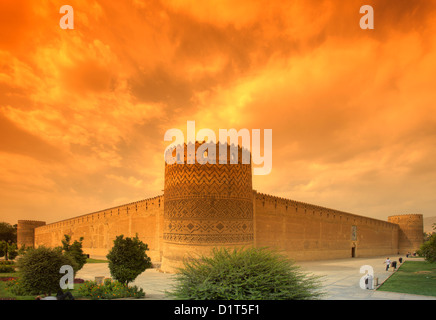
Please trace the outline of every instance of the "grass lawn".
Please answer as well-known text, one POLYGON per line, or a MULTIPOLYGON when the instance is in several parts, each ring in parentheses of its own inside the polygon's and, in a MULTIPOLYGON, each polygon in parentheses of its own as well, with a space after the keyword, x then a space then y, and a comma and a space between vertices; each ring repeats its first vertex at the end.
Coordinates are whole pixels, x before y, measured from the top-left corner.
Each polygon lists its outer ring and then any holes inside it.
POLYGON ((385 291, 403 293, 432 296, 436 296, 436 263, 431 263, 424 261, 405 261, 395 273, 378 288, 379 291, 385 291))

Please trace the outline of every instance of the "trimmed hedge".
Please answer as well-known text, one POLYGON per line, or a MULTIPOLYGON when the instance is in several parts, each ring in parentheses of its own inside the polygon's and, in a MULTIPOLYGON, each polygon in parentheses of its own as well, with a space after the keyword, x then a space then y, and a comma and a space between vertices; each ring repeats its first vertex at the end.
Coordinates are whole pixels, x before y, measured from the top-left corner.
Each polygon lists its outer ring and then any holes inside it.
POLYGON ((128 286, 121 283, 117 281, 113 281, 110 279, 105 279, 103 284, 98 284, 94 281, 85 281, 84 284, 79 287, 78 294, 81 296, 88 297, 92 299, 110 299, 125 298, 129 297, 134 298, 143 298, 145 295, 142 288, 138 288, 137 286, 128 286))
POLYGON ((11 273, 15 272, 15 269, 13 265, 0 265, 0 273, 11 273))

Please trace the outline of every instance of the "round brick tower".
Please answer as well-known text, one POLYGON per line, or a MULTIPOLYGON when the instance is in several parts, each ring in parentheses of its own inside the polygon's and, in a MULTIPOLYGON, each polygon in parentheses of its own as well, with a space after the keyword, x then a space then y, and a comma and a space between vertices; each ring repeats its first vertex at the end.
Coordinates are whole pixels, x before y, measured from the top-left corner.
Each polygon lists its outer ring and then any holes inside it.
POLYGON ((406 214, 404 215, 396 215, 388 217, 388 222, 394 223, 399 226, 399 239, 398 243, 399 249, 400 254, 405 254, 408 252, 412 253, 418 250, 423 242, 423 214, 406 214))
MULTIPOLYGON (((189 164, 192 154, 186 155, 193 148, 192 144, 184 145, 184 163, 165 164, 164 203, 163 250, 161 270, 170 272, 182 265, 183 260, 191 255, 202 254, 208 254, 212 248, 225 246, 232 247, 251 246, 253 242, 253 200, 251 163, 244 164, 241 147, 237 147, 238 153, 234 152, 228 145, 223 145, 227 150, 227 164, 219 164, 219 159, 225 160, 224 154, 219 154, 219 144, 208 143, 217 152, 207 155, 208 160, 215 158, 216 163, 199 163, 195 158, 195 163, 189 164), (237 163, 231 164, 230 159, 236 159, 237 163)), ((195 142, 195 154, 200 146, 203 150, 207 144, 195 142)))
POLYGON ((23 245, 27 247, 34 247, 34 239, 35 241, 34 232, 35 228, 46 224, 47 223, 43 221, 23 220, 18 220, 17 227, 17 244, 19 248, 23 245))

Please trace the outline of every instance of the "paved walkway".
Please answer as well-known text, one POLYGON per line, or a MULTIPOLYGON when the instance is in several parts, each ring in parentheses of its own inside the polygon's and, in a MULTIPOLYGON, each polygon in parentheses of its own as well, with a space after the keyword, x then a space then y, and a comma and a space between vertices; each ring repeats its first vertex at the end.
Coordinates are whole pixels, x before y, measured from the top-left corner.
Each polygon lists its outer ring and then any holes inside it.
MULTIPOLYGON (((163 300, 170 299, 165 295, 165 291, 170 291, 174 282, 173 280, 174 274, 163 273, 154 268, 152 269, 148 269, 136 278, 134 282, 133 282, 128 285, 135 285, 142 288, 146 294, 146 299, 157 300, 163 300)), ((107 263, 88 263, 77 273, 76 278, 80 278, 86 280, 95 280, 95 276, 103 276, 107 278, 111 277, 107 263)))
MULTIPOLYGON (((304 271, 316 275, 324 276, 323 284, 326 295, 323 299, 332 300, 436 300, 436 297, 408 294, 362 289, 360 287, 360 280, 366 273, 360 273, 360 268, 365 265, 373 267, 374 277, 378 279, 379 286, 382 283, 393 274, 392 267, 389 271, 385 271, 386 267, 384 263, 386 256, 381 257, 361 258, 355 258, 331 260, 303 262, 296 263, 301 266, 304 271)), ((397 261, 397 268, 399 267, 398 258, 401 256, 389 256, 391 261, 397 261)), ((414 261, 424 259, 414 258, 406 259, 403 255, 403 261, 414 259, 414 261)))
MULTIPOLYGON (((340 259, 334 260, 296 262, 304 271, 311 274, 323 276, 324 291, 327 293, 324 299, 331 300, 436 300, 436 297, 425 296, 360 289, 359 280, 365 275, 359 271, 361 266, 368 265, 372 267, 374 271, 374 277, 379 278, 379 285, 388 278, 394 272, 385 270, 384 262, 387 257, 340 259)), ((133 284, 143 288, 146 294, 145 300, 159 300, 168 299, 165 294, 166 289, 170 291, 174 282, 173 279, 174 275, 160 272, 156 269, 148 269, 138 277, 133 284)), ((97 263, 93 264, 86 264, 78 273, 76 277, 86 280, 94 280, 96 276, 110 277, 110 272, 106 263, 97 263)), ((391 261, 398 260, 398 256, 390 256, 391 261)), ((414 260, 418 260, 418 258, 410 258, 414 260)), ((402 260, 407 260, 404 256, 402 260)))

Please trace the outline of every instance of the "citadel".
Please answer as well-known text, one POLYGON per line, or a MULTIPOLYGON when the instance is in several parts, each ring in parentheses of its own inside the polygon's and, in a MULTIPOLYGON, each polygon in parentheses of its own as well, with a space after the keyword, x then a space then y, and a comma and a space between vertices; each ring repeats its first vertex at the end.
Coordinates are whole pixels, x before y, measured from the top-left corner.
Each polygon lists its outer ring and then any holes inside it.
MULTIPOLYGON (((182 264, 184 258, 197 254, 208 254, 213 247, 269 247, 279 250, 296 261, 350 258, 402 254, 416 251, 423 241, 423 216, 418 214, 392 215, 385 221, 261 193, 252 189, 252 165, 242 161, 242 151, 239 146, 236 156, 229 147, 226 157, 238 156, 237 164, 220 164, 218 153, 216 163, 187 163, 187 146, 184 145, 184 163, 165 164, 164 194, 154 197, 47 224, 43 221, 18 220, 18 245, 55 247, 60 245, 65 234, 71 235, 73 241, 83 237, 83 251, 93 257, 105 256, 112 246, 115 237, 122 234, 126 237, 138 236, 150 249, 147 253, 163 272, 172 272, 182 264)), ((195 150, 203 144, 195 142, 195 150)))

